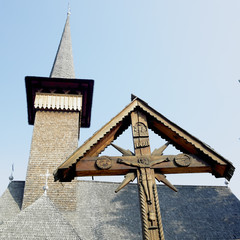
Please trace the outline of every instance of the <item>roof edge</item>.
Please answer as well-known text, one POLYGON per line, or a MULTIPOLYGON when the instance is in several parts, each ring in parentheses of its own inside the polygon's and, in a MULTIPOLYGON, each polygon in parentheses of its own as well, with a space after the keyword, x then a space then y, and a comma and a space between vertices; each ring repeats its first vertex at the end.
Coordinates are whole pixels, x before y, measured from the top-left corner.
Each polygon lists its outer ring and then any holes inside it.
POLYGON ((81 127, 87 128, 90 127, 91 117, 92 102, 94 85, 94 80, 90 79, 85 79, 53 78, 43 77, 31 76, 25 76, 25 83, 27 99, 28 121, 30 125, 34 125, 36 110, 34 107, 34 103, 36 92, 40 90, 45 93, 50 93, 53 89, 57 93, 64 93, 69 90, 69 94, 82 94, 82 106, 81 127))

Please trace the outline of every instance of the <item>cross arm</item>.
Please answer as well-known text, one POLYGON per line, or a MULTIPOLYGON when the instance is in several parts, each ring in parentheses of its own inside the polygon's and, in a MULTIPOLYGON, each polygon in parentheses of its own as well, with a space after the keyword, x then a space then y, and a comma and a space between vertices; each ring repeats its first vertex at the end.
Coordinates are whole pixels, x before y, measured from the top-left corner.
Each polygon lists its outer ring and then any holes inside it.
MULTIPOLYGON (((138 156, 136 156, 107 157, 89 157, 83 158, 76 164, 74 176, 101 176, 120 175, 124 175, 137 169, 137 167, 131 166, 124 164, 119 163, 119 159, 124 160, 136 162, 138 156)), ((190 164, 184 166, 184 162, 181 166, 176 163, 177 155, 165 155, 161 156, 147 156, 152 161, 168 159, 169 161, 162 162, 153 166, 156 172, 159 172, 163 174, 180 173, 190 173, 211 172, 211 166, 196 157, 190 155, 186 155, 190 160, 190 164)))
MULTIPOLYGON (((104 156, 100 157, 85 157, 79 160, 76 165, 71 168, 65 169, 59 169, 58 174, 55 174, 55 181, 59 180, 65 182, 71 181, 74 177, 93 176, 102 176, 121 175, 125 175, 130 172, 134 172, 139 167, 131 166, 125 164, 120 160, 124 160, 127 162, 131 161, 136 162, 138 158, 137 156, 125 156, 113 157, 104 156)), ((155 162, 160 161, 160 163, 154 165, 149 167, 154 169, 156 173, 166 174, 189 173, 213 173, 214 167, 194 155, 181 154, 177 155, 166 155, 158 156, 150 155, 146 156, 151 162, 155 162), (168 159, 168 161, 161 162, 161 160, 165 160, 168 159), (186 165, 186 156, 188 161, 186 165)), ((226 166, 222 166, 222 172, 226 171, 225 170, 226 166)))

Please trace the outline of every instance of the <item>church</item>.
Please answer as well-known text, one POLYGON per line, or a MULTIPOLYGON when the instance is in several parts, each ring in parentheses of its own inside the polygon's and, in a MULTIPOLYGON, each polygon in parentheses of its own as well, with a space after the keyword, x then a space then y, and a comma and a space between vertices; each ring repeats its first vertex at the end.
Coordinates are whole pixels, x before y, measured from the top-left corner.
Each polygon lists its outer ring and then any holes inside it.
POLYGON ((235 169, 232 163, 216 152, 210 147, 162 115, 137 96, 132 95, 130 103, 106 124, 85 142, 82 146, 78 147, 78 142, 81 128, 89 128, 91 120, 92 102, 94 91, 94 79, 75 79, 70 28, 70 14, 68 13, 63 32, 51 72, 49 77, 26 76, 25 80, 28 117, 28 123, 34 127, 28 166, 26 177, 26 181, 11 181, 7 189, 0 198, 0 239, 79 239, 86 240, 107 239, 127 239, 131 240, 144 239, 189 240, 196 239, 240 239, 240 203, 227 186, 173 186, 166 178, 165 174, 172 173, 197 173, 207 172, 218 178, 231 179, 235 169), (114 145, 114 141, 130 126, 132 127, 134 148, 134 153, 119 146, 114 145), (84 181, 76 177, 87 176, 102 176, 104 175, 126 175, 122 183, 89 181, 84 181), (151 153, 148 137, 148 128, 153 131, 166 142, 163 146, 151 153), (119 157, 103 156, 98 156, 110 145, 121 153, 119 157), (170 144, 177 148, 181 153, 177 155, 164 155, 164 151, 170 144), (154 178, 164 184, 157 186, 154 178), (138 183, 129 183, 136 179, 138 183))

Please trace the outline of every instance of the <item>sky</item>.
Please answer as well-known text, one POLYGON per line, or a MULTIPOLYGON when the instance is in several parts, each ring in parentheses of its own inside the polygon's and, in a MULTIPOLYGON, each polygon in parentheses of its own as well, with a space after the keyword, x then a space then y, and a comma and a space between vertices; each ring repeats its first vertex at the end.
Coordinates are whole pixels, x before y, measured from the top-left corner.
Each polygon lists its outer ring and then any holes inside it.
MULTIPOLYGON (((145 101, 153 108, 173 122, 213 148, 235 166, 236 170, 228 186, 240 200, 240 171, 239 164, 240 134, 240 82, 240 1, 210 0, 152 0, 148 1, 138 0, 90 0, 86 1, 72 0, 70 4, 72 13, 70 19, 74 61, 76 78, 95 80, 93 98, 91 128, 81 129, 79 146, 131 102, 131 93, 145 101)), ((37 76, 48 77, 50 73, 66 19, 68 2, 63 0, 39 1, 21 0, 1 1, 0 41, 1 91, 0 98, 1 104, 0 145, 1 143, 0 194, 7 188, 13 162, 14 164, 14 180, 25 180, 30 149, 33 126, 28 125, 26 95, 24 77, 29 76, 37 76)), ((225 185, 225 179, 216 179, 212 174, 174 174, 166 176, 173 184, 202 185, 225 185)), ((124 148, 133 149, 131 133, 128 129, 115 143, 124 148)), ((152 151, 165 142, 151 132, 150 141, 152 151)), ((177 150, 170 146, 164 154, 177 154, 177 150)), ((109 148, 102 154, 115 154, 113 149, 109 148)), ((119 179, 107 178, 111 181, 119 179)))

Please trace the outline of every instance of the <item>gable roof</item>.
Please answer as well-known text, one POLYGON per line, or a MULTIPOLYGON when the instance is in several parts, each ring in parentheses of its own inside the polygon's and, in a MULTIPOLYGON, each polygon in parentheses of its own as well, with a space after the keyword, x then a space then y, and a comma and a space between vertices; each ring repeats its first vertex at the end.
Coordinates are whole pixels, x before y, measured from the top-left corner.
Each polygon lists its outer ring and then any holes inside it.
POLYGON ((212 174, 216 177, 224 177, 229 180, 231 179, 235 168, 234 169, 233 164, 216 152, 206 144, 195 137, 174 123, 152 108, 145 102, 139 98, 135 97, 130 104, 125 107, 122 111, 113 118, 91 137, 70 156, 65 162, 61 164, 55 172, 55 180, 68 181, 74 177, 73 172, 77 162, 84 157, 93 157, 97 156, 131 125, 131 120, 130 113, 137 109, 143 112, 147 115, 148 127, 162 138, 168 141, 179 150, 187 154, 192 154, 197 156, 209 163, 212 167, 212 174))
POLYGON ((43 195, 38 200, 28 207, 23 210, 14 218, 6 222, 0 232, 0 238, 3 239, 32 239, 57 239, 55 240, 63 239, 80 239, 80 238, 72 226, 64 219, 62 215, 48 197, 43 195))

